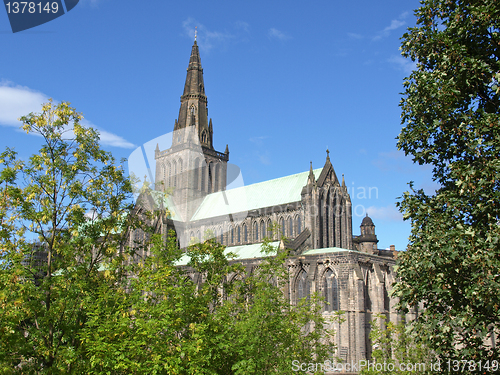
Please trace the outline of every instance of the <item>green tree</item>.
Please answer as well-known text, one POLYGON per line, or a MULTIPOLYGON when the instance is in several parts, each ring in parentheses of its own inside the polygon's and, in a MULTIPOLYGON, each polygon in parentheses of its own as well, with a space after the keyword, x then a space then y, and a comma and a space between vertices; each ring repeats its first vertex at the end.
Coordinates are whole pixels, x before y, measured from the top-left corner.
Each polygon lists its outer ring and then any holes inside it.
POLYGON ((26 162, 17 161, 14 150, 8 150, 1 154, 0 193, 0 363, 5 373, 84 373, 86 365, 79 335, 88 318, 88 312, 92 310, 95 291, 101 288, 114 289, 112 280, 98 269, 118 256, 132 218, 125 215, 131 207, 131 186, 122 168, 115 166, 113 157, 100 149, 98 133, 79 124, 82 116, 66 103, 55 104, 51 101, 43 105, 41 114, 32 113, 20 119, 26 132, 41 136, 44 143, 41 149, 26 162), (90 211, 91 217, 85 215, 90 211))
POLYGON ((403 321, 397 323, 385 321, 388 318, 384 315, 378 315, 370 322, 371 326, 370 338, 372 343, 373 349, 370 362, 375 365, 370 366, 366 366, 361 369, 360 374, 365 375, 371 375, 380 374, 387 375, 394 374, 409 375, 417 373, 422 375, 427 374, 434 374, 439 367, 439 362, 436 368, 435 357, 424 341, 418 339, 419 332, 412 329, 412 326, 407 324, 403 321))
MULTIPOLYGON (((263 256, 269 255, 250 276, 215 239, 192 245, 185 252, 178 248, 174 233, 167 240, 154 231, 154 224, 165 212, 147 212, 131 204, 132 186, 122 169, 115 166, 113 157, 99 148, 97 133, 80 125, 81 116, 67 103, 55 104, 51 102, 43 105, 41 114, 31 114, 22 118, 24 131, 39 134, 44 141, 43 148, 26 162, 17 161, 14 150, 6 150, 0 157, 0 373, 11 374, 210 374, 292 374, 292 362, 322 362, 330 357, 334 349, 329 331, 321 313, 323 301, 315 296, 302 300, 296 307, 290 304, 284 293, 287 280, 287 253, 265 244, 263 256), (189 278, 194 273, 202 277, 196 280, 189 278), (130 237, 139 239, 130 245, 130 237)), ((140 194, 148 194, 148 187, 144 186, 140 194)))
MULTIPOLYGON (((321 314, 322 301, 316 297, 310 301, 304 300, 297 306, 290 305, 283 292, 283 284, 286 278, 286 252, 266 258, 255 273, 248 275, 240 263, 231 261, 232 255, 213 239, 189 247, 186 253, 178 249, 174 235, 170 236, 166 250, 161 236, 153 235, 149 256, 137 269, 136 276, 130 280, 128 293, 124 284, 120 293, 101 290, 99 299, 102 303, 94 310, 82 336, 93 366, 88 373, 140 374, 292 374, 292 361, 308 362, 322 362, 331 357, 334 347, 331 341, 331 334, 321 314), (188 266, 178 267, 182 255, 189 258, 188 266), (188 275, 193 272, 201 276, 203 280, 193 280, 188 275)), ((277 250, 265 244, 266 251, 275 254, 277 250)))
POLYGON ((289 278, 287 266, 288 253, 265 242, 262 247, 262 253, 269 255, 260 264, 258 270, 243 281, 235 289, 233 302, 229 316, 232 317, 233 334, 228 343, 233 342, 233 346, 235 362, 232 368, 234 374, 293 374, 292 362, 305 363, 323 363, 328 360, 332 360, 335 347, 333 343, 333 332, 327 328, 328 325, 322 314, 324 299, 315 294, 308 298, 304 298, 295 305, 291 304, 284 292, 288 287, 289 278))
POLYGON ((408 250, 401 253, 398 272, 400 280, 394 289, 402 307, 416 309, 420 312, 414 326, 442 360, 491 360, 500 358, 499 348, 491 345, 493 332, 500 334, 500 157, 500 100, 499 93, 500 65, 500 3, 496 0, 424 0, 416 11, 417 24, 402 37, 402 54, 416 63, 416 68, 404 82, 405 92, 401 103, 403 128, 398 140, 398 146, 417 163, 432 165, 434 180, 440 185, 434 194, 426 194, 422 189, 405 192, 399 205, 405 219, 411 219, 412 229, 408 250))

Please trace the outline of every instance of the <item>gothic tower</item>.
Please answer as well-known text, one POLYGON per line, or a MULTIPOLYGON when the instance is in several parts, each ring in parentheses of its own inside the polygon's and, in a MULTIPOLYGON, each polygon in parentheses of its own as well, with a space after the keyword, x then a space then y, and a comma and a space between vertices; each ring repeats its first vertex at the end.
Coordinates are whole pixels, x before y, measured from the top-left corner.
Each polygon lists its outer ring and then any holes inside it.
POLYGON ((168 150, 160 151, 158 146, 155 153, 156 165, 155 190, 164 190, 170 192, 174 203, 176 216, 172 219, 179 221, 188 221, 196 211, 206 195, 216 191, 226 190, 227 168, 227 163, 229 159, 229 153, 227 145, 224 153, 216 151, 213 146, 213 132, 212 119, 208 120, 208 102, 206 97, 199 49, 195 38, 187 70, 187 74, 178 117, 175 121, 172 137, 172 145, 168 150))
POLYGON ((349 194, 343 176, 342 179, 342 184, 340 184, 330 159, 328 149, 326 161, 318 178, 316 180, 311 164, 308 180, 301 193, 302 204, 305 209, 305 221, 306 227, 311 229, 312 248, 321 248, 338 247, 346 249, 353 249, 352 234, 352 206, 349 194))

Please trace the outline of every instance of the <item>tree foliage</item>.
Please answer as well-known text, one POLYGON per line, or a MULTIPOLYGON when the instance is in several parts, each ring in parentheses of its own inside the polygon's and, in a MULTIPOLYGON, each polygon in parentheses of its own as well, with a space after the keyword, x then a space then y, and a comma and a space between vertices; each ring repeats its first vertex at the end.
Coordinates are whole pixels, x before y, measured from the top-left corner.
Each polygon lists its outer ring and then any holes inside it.
MULTIPOLYGON (((417 373, 421 375, 426 375, 435 374, 439 366, 439 362, 434 362, 436 358, 423 341, 418 339, 419 333, 403 321, 396 323, 387 320, 386 315, 377 315, 370 323, 371 325, 370 338, 373 348, 371 359, 372 366, 364 366, 359 373, 362 375, 388 375, 392 374, 409 375, 417 373)), ((442 368, 445 368, 444 363, 442 368)))
MULTIPOLYGON (((110 373, 169 374, 292 374, 292 360, 304 362, 321 362, 332 356, 334 349, 328 327, 321 314, 322 301, 316 297, 311 301, 304 300, 297 306, 291 306, 282 289, 286 274, 286 252, 265 259, 255 274, 247 275, 243 265, 231 261, 223 246, 212 240, 190 246, 185 256, 189 257, 188 267, 176 266, 183 253, 177 248, 175 237, 171 235, 166 252, 161 236, 153 235, 151 254, 138 269, 137 275, 116 295, 103 290, 100 299, 103 303, 91 313, 92 317, 83 334, 86 348, 92 354, 90 374, 110 373), (194 280, 189 277, 192 271, 204 280, 194 280)), ((267 244, 267 251, 276 251, 267 244)))
MULTIPOLYGON (((265 259, 251 276, 241 264, 234 262, 223 246, 212 240, 190 246, 186 252, 179 249, 173 233, 166 244, 163 236, 155 233, 154 223, 163 212, 148 213, 132 204, 132 185, 110 154, 100 149, 98 133, 80 125, 81 115, 66 103, 43 105, 41 114, 31 114, 22 118, 24 131, 41 135, 44 143, 41 149, 26 162, 18 161, 13 150, 6 150, 0 156, 0 374, 283 374, 292 373, 292 361, 322 362, 332 355, 334 348, 328 326, 320 313, 324 302, 315 296, 292 306, 284 293, 287 280, 287 253, 264 244, 265 259), (190 277, 193 273, 200 276, 196 279, 190 277)), ((148 194, 147 185, 139 193, 148 194)))
POLYGON ((31 373, 60 373, 82 371, 81 350, 79 332, 87 322, 87 312, 92 309, 93 295, 97 287, 113 287, 98 268, 118 254, 128 220, 123 216, 130 208, 131 186, 122 169, 115 165, 112 156, 99 148, 99 138, 96 132, 79 124, 82 116, 66 103, 55 104, 51 102, 43 105, 41 114, 31 114, 21 118, 24 131, 42 136, 44 146, 26 162, 17 161, 14 150, 8 150, 1 154, 0 195, 1 248, 0 273, 0 329, 2 338, 0 342, 0 364, 14 372, 31 373), (89 210, 93 213, 90 218, 85 215, 89 210))
POLYGON ((493 0, 424 0, 416 11, 417 24, 402 37, 402 54, 416 63, 416 68, 404 82, 405 92, 401 103, 403 128, 398 140, 398 147, 420 164, 427 164, 433 166, 433 178, 440 186, 433 195, 420 190, 407 191, 399 204, 406 219, 411 219, 412 229, 409 246, 406 252, 401 253, 399 271, 400 281, 395 289, 402 306, 420 310, 415 326, 429 342, 436 354, 444 359, 490 360, 499 358, 499 348, 492 346, 491 332, 500 333, 500 180, 500 88, 500 2, 493 0))

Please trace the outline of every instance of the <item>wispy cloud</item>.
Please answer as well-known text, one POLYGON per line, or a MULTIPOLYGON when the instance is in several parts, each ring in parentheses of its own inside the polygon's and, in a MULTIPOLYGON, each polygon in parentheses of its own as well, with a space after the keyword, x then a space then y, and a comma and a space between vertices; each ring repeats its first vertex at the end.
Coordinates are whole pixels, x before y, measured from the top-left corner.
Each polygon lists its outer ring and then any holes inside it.
POLYGON ((40 111, 41 105, 42 104, 48 101, 48 97, 42 93, 24 86, 16 85, 8 81, 2 80, 0 83, 0 125, 16 127, 20 127, 21 123, 18 119, 22 116, 26 115, 32 112, 40 111))
POLYGON ((271 158, 269 151, 265 148, 265 140, 269 138, 268 136, 256 136, 250 138, 249 141, 255 145, 255 149, 254 154, 255 158, 260 161, 263 165, 272 165, 271 158))
POLYGON ((416 62, 414 62, 400 55, 399 56, 393 55, 387 61, 395 66, 406 74, 408 75, 412 73, 411 72, 417 68, 416 62))
POLYGON ((391 31, 395 30, 405 25, 406 23, 405 19, 409 16, 409 12, 405 12, 401 14, 400 14, 398 18, 396 19, 391 20, 390 24, 381 31, 374 36, 372 40, 379 40, 390 35, 391 31))
POLYGON ((401 213, 397 209, 394 205, 389 205, 385 207, 381 207, 371 206, 366 209, 366 211, 371 218, 380 220, 389 221, 396 221, 400 222, 403 221, 403 217, 401 213))
POLYGON ((264 165, 272 165, 270 155, 268 151, 264 151, 266 152, 258 152, 257 155, 259 161, 264 165))
POLYGON ((279 40, 281 41, 285 41, 291 39, 291 37, 283 32, 275 28, 271 28, 268 33, 269 38, 279 40))
MULTIPOLYGON (((203 24, 199 22, 195 18, 189 17, 182 23, 184 34, 192 39, 194 38, 195 29, 196 27, 198 31, 197 36, 198 44, 202 50, 206 52, 210 51, 214 47, 224 43, 236 37, 235 33, 233 33, 226 31, 217 31, 211 30, 203 24)), ((244 30, 248 30, 249 25, 243 22, 235 24, 235 27, 244 30)))
MULTIPOLYGON (((30 113, 39 113, 41 109, 41 105, 49 100, 49 97, 43 93, 29 88, 29 87, 17 85, 9 81, 3 80, 0 83, 0 126, 6 126, 19 128, 23 124, 17 119, 30 113)), ((81 123, 86 126, 91 126, 99 131, 102 144, 116 147, 127 148, 137 147, 119 136, 104 130, 100 129, 89 121, 84 119, 81 123)))
POLYGON ((97 130, 99 133, 100 142, 105 145, 113 146, 114 147, 125 148, 130 149, 138 147, 130 142, 129 142, 122 137, 118 135, 112 133, 101 129, 95 125, 91 122, 83 118, 81 124, 87 127, 91 127, 97 130))
POLYGON ((240 29, 244 31, 245 33, 249 33, 250 31, 250 26, 247 22, 241 21, 236 21, 235 24, 236 29, 240 29))
POLYGON ((259 146, 262 146, 264 142, 263 141, 269 137, 267 136, 255 136, 257 137, 252 137, 248 140, 251 140, 249 141, 259 146))
POLYGON ((353 39, 362 39, 364 38, 363 35, 356 33, 348 33, 347 36, 353 39))

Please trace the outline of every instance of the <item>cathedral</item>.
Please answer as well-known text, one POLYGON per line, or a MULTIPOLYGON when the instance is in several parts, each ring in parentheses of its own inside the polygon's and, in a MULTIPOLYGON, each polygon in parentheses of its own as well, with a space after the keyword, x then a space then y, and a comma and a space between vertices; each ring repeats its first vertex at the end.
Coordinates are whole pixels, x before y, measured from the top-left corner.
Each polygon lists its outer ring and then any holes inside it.
MULTIPOLYGON (((237 179, 237 171, 229 162, 229 146, 222 152, 213 148, 214 126, 208 116, 208 106, 198 45, 195 38, 192 48, 178 117, 175 121, 170 147, 162 151, 157 144, 155 153, 156 166, 152 190, 139 196, 137 205, 146 209, 168 209, 169 216, 160 218, 155 225, 156 231, 165 235, 174 228, 181 247, 211 237, 227 247, 246 268, 249 273, 258 265, 263 256, 260 252, 261 242, 270 235, 276 246, 289 249, 291 256, 287 263, 289 276, 287 296, 292 304, 314 291, 324 296, 327 303, 323 312, 336 332, 337 357, 350 363, 370 358, 371 346, 369 338, 372 316, 383 313, 389 321, 397 322, 398 316, 394 308, 395 302, 390 295, 391 284, 395 281, 394 263, 397 253, 391 245, 391 250, 378 249, 374 223, 368 215, 362 220, 359 235, 353 235, 351 200, 343 177, 339 180, 327 151, 323 168, 313 169, 312 164, 304 172, 250 185, 234 187, 227 183, 237 179), (336 311, 343 311, 345 320, 342 324, 332 320, 336 311), (277 224, 278 233, 269 231, 273 224, 277 224)), ((193 279, 200 281, 199 275, 192 275, 193 279)))

